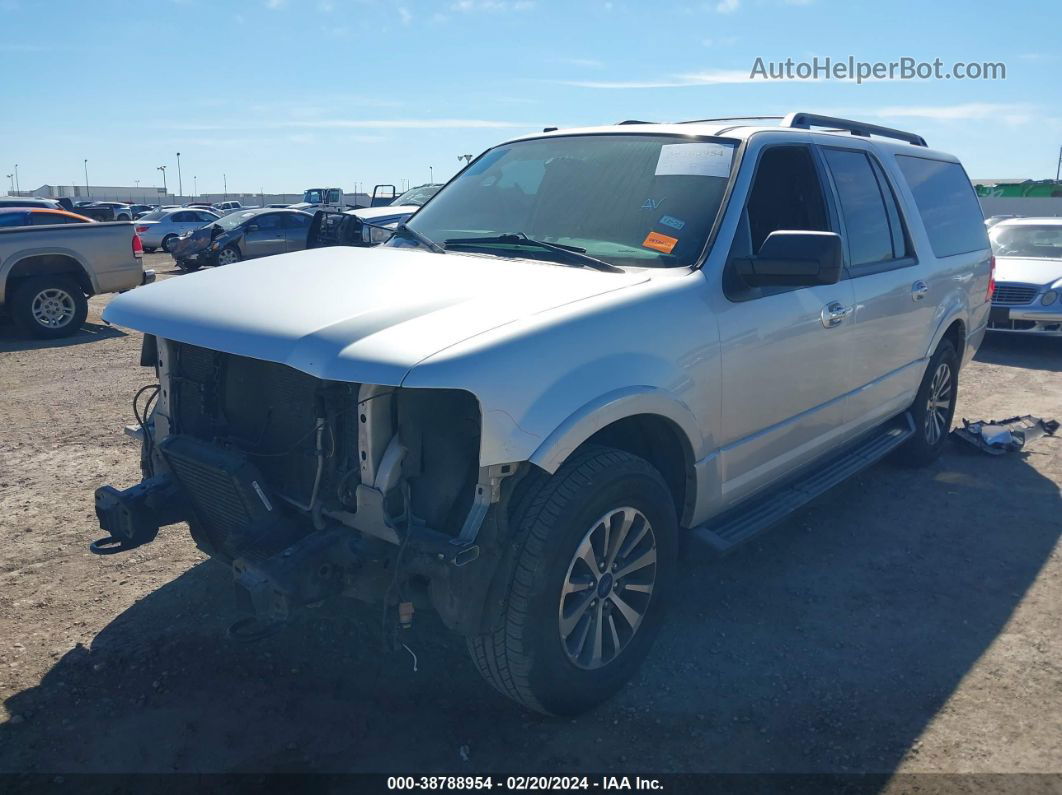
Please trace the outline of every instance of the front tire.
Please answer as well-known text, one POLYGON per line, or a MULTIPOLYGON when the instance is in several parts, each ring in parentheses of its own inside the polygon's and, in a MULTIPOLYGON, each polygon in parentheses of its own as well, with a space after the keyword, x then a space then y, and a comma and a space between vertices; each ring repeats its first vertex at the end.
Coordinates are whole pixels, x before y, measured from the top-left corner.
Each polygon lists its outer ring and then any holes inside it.
POLYGON ((672 497, 660 474, 644 460, 617 449, 586 445, 551 477, 536 474, 513 510, 513 525, 520 545, 500 627, 492 633, 471 637, 468 642, 471 657, 482 675, 503 694, 529 708, 547 714, 571 715, 587 710, 614 694, 635 672, 645 658, 660 627, 677 568, 677 519, 672 497))
POLYGON ((240 261, 241 257, 239 249, 233 245, 229 245, 222 249, 216 256, 216 264, 219 266, 233 264, 240 261))
POLYGON ((73 335, 80 329, 87 316, 87 298, 75 280, 62 275, 49 275, 27 279, 15 289, 10 309, 14 321, 24 331, 41 339, 55 339, 73 335))
POLYGON ((178 269, 184 272, 193 272, 199 270, 201 266, 201 264, 197 262, 193 262, 186 260, 177 260, 175 263, 178 269))
POLYGON ((957 399, 959 363, 957 352, 950 340, 943 340, 932 357, 910 411, 915 424, 915 434, 897 450, 895 458, 899 463, 910 466, 924 466, 933 462, 941 453, 951 429, 957 399))

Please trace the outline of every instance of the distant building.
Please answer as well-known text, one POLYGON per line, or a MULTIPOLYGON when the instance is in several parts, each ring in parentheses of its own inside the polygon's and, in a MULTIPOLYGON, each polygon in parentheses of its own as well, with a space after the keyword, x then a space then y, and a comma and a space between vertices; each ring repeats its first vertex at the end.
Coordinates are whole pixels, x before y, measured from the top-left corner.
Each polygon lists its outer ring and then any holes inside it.
MULTIPOLYGON (((74 201, 116 201, 143 204, 185 204, 191 202, 206 202, 237 201, 246 206, 265 206, 271 204, 293 204, 302 200, 302 193, 274 194, 236 192, 222 193, 203 193, 196 196, 178 196, 171 192, 167 194, 162 187, 126 186, 102 186, 90 185, 87 191, 85 185, 51 185, 45 184, 31 191, 9 192, 9 195, 42 198, 68 198, 74 201)), ((368 206, 371 198, 367 193, 349 193, 344 195, 345 204, 368 206)))

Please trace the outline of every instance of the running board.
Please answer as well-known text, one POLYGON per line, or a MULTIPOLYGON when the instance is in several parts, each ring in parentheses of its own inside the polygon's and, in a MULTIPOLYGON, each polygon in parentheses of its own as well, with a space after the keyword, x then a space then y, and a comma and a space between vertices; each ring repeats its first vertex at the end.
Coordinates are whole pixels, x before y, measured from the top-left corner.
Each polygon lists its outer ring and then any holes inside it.
POLYGON ((794 511, 865 468, 879 461, 906 441, 915 431, 914 422, 908 412, 884 425, 872 435, 840 455, 814 466, 810 473, 796 480, 792 480, 762 498, 731 510, 691 531, 694 538, 705 543, 717 553, 725 553, 756 536, 781 520, 794 511))

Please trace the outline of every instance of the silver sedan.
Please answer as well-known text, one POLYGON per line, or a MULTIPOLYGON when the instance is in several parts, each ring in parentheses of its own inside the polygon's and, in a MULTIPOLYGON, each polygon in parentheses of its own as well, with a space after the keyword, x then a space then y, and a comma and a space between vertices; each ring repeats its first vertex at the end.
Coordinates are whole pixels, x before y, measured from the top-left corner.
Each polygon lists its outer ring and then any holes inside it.
POLYGON ((149 253, 160 247, 168 253, 172 251, 172 247, 180 236, 217 220, 220 216, 214 212, 201 208, 180 208, 160 209, 143 216, 136 221, 136 232, 140 237, 145 251, 149 253))

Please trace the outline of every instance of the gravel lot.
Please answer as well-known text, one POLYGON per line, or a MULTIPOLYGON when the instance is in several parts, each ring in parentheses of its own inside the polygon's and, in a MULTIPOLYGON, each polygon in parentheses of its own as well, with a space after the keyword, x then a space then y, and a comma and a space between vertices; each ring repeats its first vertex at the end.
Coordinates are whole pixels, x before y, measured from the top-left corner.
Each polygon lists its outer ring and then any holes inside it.
MULTIPOLYGON (((141 338, 100 323, 104 296, 92 300, 87 329, 69 340, 41 344, 0 324, 0 641, 0 771, 67 773, 82 771, 510 771, 1062 772, 1062 499, 1062 439, 1041 439, 1024 454, 994 459, 951 446, 936 466, 917 472, 880 464, 833 491, 755 543, 720 561, 689 554, 674 614, 637 680, 610 703, 576 720, 552 720, 526 713, 493 692, 475 673, 462 645, 421 613, 407 641, 419 656, 416 674, 409 654, 380 652, 379 613, 347 600, 304 613, 283 632, 254 646, 233 645, 222 635, 237 613, 226 569, 203 560, 182 526, 165 529, 156 543, 122 556, 94 557, 85 546, 100 535, 93 512, 93 489, 106 482, 124 487, 138 481, 137 444, 123 435, 134 390, 151 379, 137 364, 141 338)), ((1062 340, 991 339, 962 376, 958 417, 991 418, 1029 413, 1062 419, 1062 340)), ((170 277, 173 261, 158 253, 147 264, 170 277)))

